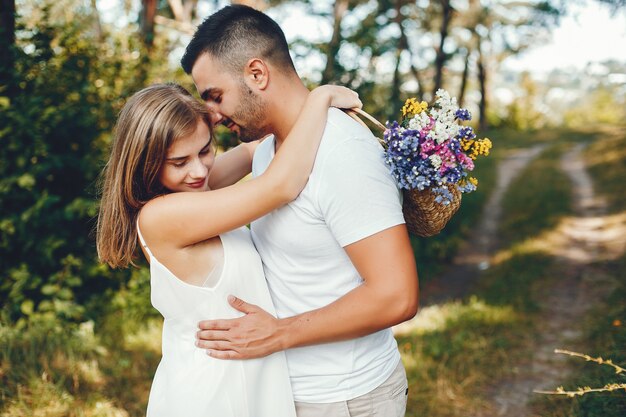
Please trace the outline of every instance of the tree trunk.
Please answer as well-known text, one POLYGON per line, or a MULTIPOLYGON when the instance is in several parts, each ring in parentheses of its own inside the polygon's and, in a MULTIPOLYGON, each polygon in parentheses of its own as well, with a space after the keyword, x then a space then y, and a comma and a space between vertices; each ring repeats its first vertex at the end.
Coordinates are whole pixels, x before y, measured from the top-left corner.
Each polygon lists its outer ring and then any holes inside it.
POLYGON ((0 91, 1 94, 5 94, 12 98, 15 88, 13 81, 14 60, 15 58, 14 52, 15 42, 15 0, 0 0, 0 86, 6 86, 6 91, 0 91))
POLYGON ((466 52, 463 74, 462 75, 461 84, 459 93, 458 98, 458 103, 459 107, 463 107, 464 103, 464 97, 466 92, 468 76, 469 76, 469 66, 470 62, 471 50, 467 47, 466 52))
POLYGON ((391 89, 390 102, 389 100, 390 106, 388 106, 388 112, 387 116, 389 120, 393 120, 400 112, 402 108, 403 103, 399 102, 401 101, 400 95, 401 75, 399 69, 401 61, 402 49, 398 48, 396 51, 396 62, 391 89))
MULTIPOLYGON (((417 84, 417 86, 416 97, 422 99, 424 95, 423 84, 419 71, 414 65, 412 61, 411 63, 411 71, 416 80, 417 84)), ((412 54, 411 56, 411 61, 412 59, 412 54)))
POLYGON ((487 126, 487 119, 486 115, 487 105, 487 75, 485 62, 481 47, 479 42, 478 49, 478 74, 480 89, 481 97, 479 105, 479 129, 482 131, 486 130, 487 126))
POLYGON ((142 5, 143 5, 140 17, 140 29, 142 37, 142 40, 148 51, 150 51, 153 45, 154 41, 155 32, 154 31, 154 24, 156 13, 157 4, 157 0, 142 0, 142 5))
POLYGON ((449 0, 441 0, 442 10, 442 21, 440 31, 440 41, 435 61, 435 78, 433 91, 433 98, 436 91, 442 86, 443 70, 447 57, 444 49, 444 45, 447 38, 452 15, 454 10, 449 0))
POLYGON ((404 18, 402 11, 402 7, 404 3, 404 0, 396 0, 395 4, 396 14, 394 20, 400 31, 400 36, 398 46, 396 50, 396 62, 391 89, 390 99, 389 103, 391 103, 387 115, 390 120, 397 116, 400 112, 402 108, 400 86, 401 88, 401 79, 400 68, 402 53, 404 50, 408 50, 408 40, 405 34, 403 25, 402 25, 404 18))
POLYGON ((342 38, 341 33, 341 22, 348 8, 348 0, 336 0, 334 6, 334 13, 333 32, 332 37, 328 45, 327 58, 326 66, 322 73, 322 77, 321 84, 326 84, 335 78, 336 60, 342 38))
POLYGON ((104 42, 104 36, 102 28, 100 16, 99 11, 97 7, 97 1, 95 0, 91 0, 91 5, 92 11, 94 18, 94 28, 97 37, 100 42, 104 42))

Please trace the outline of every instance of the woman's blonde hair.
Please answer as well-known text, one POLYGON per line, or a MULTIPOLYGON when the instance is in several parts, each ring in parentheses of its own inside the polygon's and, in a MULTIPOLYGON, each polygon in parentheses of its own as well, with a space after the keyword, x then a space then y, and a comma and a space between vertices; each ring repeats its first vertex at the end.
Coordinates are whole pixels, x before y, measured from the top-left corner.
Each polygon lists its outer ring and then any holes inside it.
POLYGON ((110 157, 103 171, 101 191, 101 199, 96 231, 97 250, 100 261, 108 264, 112 267, 126 267, 133 262, 137 246, 137 235, 136 222, 140 209, 153 198, 168 192, 159 182, 159 173, 165 161, 168 149, 175 140, 191 135, 195 132, 199 121, 203 121, 211 128, 208 109, 185 89, 177 84, 157 84, 143 89, 136 93, 129 99, 120 113, 115 128, 110 157))

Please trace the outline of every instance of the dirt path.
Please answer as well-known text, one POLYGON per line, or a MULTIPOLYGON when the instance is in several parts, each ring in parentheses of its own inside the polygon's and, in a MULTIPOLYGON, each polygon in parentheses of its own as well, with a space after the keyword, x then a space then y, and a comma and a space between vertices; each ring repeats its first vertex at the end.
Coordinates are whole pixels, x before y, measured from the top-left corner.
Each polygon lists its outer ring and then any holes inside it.
POLYGON ((626 219, 624 215, 606 216, 606 202, 594 194, 592 181, 586 169, 581 154, 585 146, 581 144, 574 147, 562 156, 561 167, 573 184, 573 216, 567 218, 554 230, 541 237, 538 245, 557 259, 561 275, 546 283, 542 292, 544 296, 539 302, 541 317, 538 321, 538 336, 533 346, 532 355, 527 362, 516 367, 519 371, 513 379, 498 382, 493 398, 493 409, 485 416, 529 417, 533 415, 528 403, 537 395, 532 390, 553 390, 564 382, 568 372, 567 357, 555 354, 553 349, 586 350, 579 340, 582 335, 581 324, 593 306, 597 305, 611 290, 612 282, 598 265, 600 261, 619 258, 626 248, 626 219))
MULTIPOLYGON (((533 417, 528 401, 539 395, 532 392, 537 389, 553 389, 564 381, 567 374, 566 357, 553 354, 555 348, 578 349, 585 350, 578 340, 581 335, 580 324, 593 306, 600 302, 611 289, 611 284, 597 263, 603 260, 616 259, 626 250, 626 215, 605 216, 606 203, 595 196, 591 178, 587 172, 581 154, 585 145, 576 145, 562 156, 561 167, 573 183, 573 216, 567 218, 555 229, 538 238, 537 245, 557 259, 561 275, 544 284, 543 297, 539 302, 541 313, 537 339, 525 363, 518 364, 515 376, 507 380, 495 381, 492 392, 487 399, 491 403, 480 417, 533 417)), ((430 283, 423 287, 421 297, 423 309, 416 318, 395 328, 396 333, 408 331, 419 321, 422 314, 428 314, 428 306, 464 297, 471 294, 471 289, 481 271, 489 267, 491 257, 498 251, 497 229, 501 216, 501 204, 503 196, 511 182, 542 150, 542 145, 527 149, 515 151, 503 159, 498 168, 498 182, 495 190, 485 207, 480 226, 481 234, 468 242, 459 252, 465 254, 454 259, 452 268, 434 283, 430 283)))

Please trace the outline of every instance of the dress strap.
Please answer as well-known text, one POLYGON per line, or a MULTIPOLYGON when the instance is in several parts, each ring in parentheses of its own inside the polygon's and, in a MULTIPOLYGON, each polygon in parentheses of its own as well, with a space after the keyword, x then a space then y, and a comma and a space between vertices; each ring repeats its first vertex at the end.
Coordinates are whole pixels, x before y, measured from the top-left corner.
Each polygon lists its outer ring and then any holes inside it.
POLYGON ((137 219, 136 226, 138 237, 142 246, 145 250, 147 254, 148 254, 150 258, 149 261, 151 261, 153 257, 153 255, 145 242, 139 227, 139 219, 137 219))

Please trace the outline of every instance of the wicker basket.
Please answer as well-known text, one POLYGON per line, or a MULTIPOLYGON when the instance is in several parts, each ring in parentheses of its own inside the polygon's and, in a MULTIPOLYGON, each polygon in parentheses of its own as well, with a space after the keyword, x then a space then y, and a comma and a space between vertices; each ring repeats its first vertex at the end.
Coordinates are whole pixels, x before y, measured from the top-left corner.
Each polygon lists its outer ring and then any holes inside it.
MULTIPOLYGON (((429 190, 403 190, 403 212, 407 227, 411 234, 422 237, 427 237, 435 235, 439 233, 458 210, 461 203, 461 193, 455 185, 447 185, 452 197, 450 204, 444 205, 435 201, 436 196, 429 190)), ((383 131, 387 128, 370 115, 360 109, 352 109, 345 112, 363 125, 367 127, 363 121, 359 118, 359 115, 367 119, 383 131)), ((385 146, 384 142, 379 138, 382 145, 385 146)))

